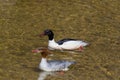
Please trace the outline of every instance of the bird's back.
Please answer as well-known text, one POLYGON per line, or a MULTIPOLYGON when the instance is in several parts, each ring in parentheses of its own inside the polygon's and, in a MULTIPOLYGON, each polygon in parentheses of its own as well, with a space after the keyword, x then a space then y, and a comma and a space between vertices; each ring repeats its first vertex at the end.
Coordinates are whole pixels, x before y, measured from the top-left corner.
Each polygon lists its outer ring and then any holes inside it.
POLYGON ((55 60, 57 61, 51 60, 53 61, 48 61, 49 65, 49 67, 55 71, 58 71, 67 69, 70 65, 76 63, 72 61, 68 61, 60 60, 62 61, 58 60, 55 60))

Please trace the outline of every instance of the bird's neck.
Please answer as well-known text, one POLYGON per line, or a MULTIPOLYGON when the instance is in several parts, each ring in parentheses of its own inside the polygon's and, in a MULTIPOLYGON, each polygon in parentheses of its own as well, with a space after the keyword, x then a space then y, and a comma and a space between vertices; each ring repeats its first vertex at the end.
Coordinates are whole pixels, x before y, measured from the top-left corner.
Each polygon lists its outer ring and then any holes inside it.
POLYGON ((51 45, 56 44, 55 40, 53 39, 51 40, 49 40, 49 44, 53 44, 51 45))
POLYGON ((49 40, 53 40, 54 39, 54 35, 48 35, 49 40))
POLYGON ((47 65, 47 59, 42 57, 41 61, 41 65, 45 65, 43 66, 47 65))

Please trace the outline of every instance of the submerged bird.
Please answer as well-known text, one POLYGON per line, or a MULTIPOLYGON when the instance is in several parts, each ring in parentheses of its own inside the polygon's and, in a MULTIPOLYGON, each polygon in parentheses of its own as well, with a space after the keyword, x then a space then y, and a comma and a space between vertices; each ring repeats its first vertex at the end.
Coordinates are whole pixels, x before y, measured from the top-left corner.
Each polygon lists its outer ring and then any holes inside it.
POLYGON ((37 53, 41 53, 42 57, 41 61, 39 65, 39 69, 43 70, 44 71, 66 71, 70 69, 68 68, 70 65, 76 63, 74 61, 70 61, 60 60, 49 60, 48 62, 47 57, 50 53, 51 54, 48 50, 44 48, 42 48, 38 49, 32 50, 32 52, 37 53))
POLYGON ((53 30, 47 29, 41 34, 39 35, 42 36, 47 35, 49 39, 48 46, 49 49, 52 50, 57 49, 58 50, 62 50, 60 51, 65 50, 75 50, 82 51, 84 46, 87 46, 89 44, 85 42, 80 40, 67 38, 60 40, 56 42, 55 43, 54 37, 54 33, 51 31, 53 30))

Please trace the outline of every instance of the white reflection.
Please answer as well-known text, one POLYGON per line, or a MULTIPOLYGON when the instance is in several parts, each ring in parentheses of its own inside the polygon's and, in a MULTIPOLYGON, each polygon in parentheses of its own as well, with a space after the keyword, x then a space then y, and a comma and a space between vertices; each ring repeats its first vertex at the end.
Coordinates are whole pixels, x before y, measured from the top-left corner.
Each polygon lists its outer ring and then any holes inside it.
POLYGON ((64 76, 62 75, 66 75, 65 74, 64 72, 51 72, 47 71, 49 72, 45 71, 41 71, 43 72, 40 72, 38 79, 39 80, 45 80, 47 76, 62 77, 64 76))
POLYGON ((45 80, 46 77, 50 75, 54 75, 56 73, 52 72, 44 72, 44 71, 40 73, 38 79, 39 80, 45 80))

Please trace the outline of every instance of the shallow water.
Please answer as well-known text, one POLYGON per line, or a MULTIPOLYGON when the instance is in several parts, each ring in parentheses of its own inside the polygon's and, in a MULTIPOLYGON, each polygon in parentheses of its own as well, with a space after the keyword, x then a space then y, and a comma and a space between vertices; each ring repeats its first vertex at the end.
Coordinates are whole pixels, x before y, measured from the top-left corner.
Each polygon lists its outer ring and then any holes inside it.
POLYGON ((75 52, 75 54, 72 52, 67 52, 53 51, 55 56, 50 56, 49 59, 56 59, 75 60, 76 64, 71 66, 69 71, 65 72, 62 76, 57 74, 57 76, 52 75, 48 75, 44 80, 120 80, 120 24, 120 0, 100 0, 102 1, 94 0, 55 0, 28 0, 0 0, 0 80, 37 80, 42 72, 37 68, 41 58, 41 54, 35 54, 37 55, 32 54, 31 50, 37 48, 41 46, 47 46, 48 41, 47 37, 40 38, 36 35, 40 34, 44 30, 49 28, 53 30, 55 34, 55 39, 56 41, 63 38, 71 38, 80 39, 88 42, 92 45, 85 47, 83 52, 75 52))

